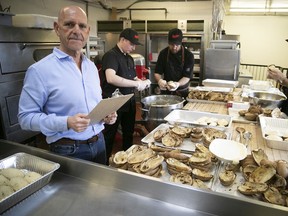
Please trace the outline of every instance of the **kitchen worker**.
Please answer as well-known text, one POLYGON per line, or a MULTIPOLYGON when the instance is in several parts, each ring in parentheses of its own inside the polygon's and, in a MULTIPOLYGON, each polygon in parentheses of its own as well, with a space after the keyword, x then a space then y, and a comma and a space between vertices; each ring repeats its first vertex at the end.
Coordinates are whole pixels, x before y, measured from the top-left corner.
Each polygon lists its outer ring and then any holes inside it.
POLYGON ((50 147, 51 151, 61 155, 74 157, 99 163, 106 164, 105 140, 101 131, 104 129, 104 122, 108 124, 113 124, 116 120, 117 116, 116 112, 109 115, 100 122, 90 126, 90 119, 86 116, 102 99, 99 75, 95 64, 82 54, 82 49, 85 45, 90 32, 90 28, 87 23, 87 17, 85 12, 80 7, 74 6, 69 6, 60 9, 58 19, 54 24, 54 29, 60 40, 60 48, 54 48, 52 53, 29 67, 24 80, 24 85, 20 96, 18 117, 20 125, 23 130, 39 131, 46 136, 46 140, 50 147))
MULTIPOLYGON (((135 89, 141 91, 149 87, 151 83, 150 80, 141 80, 137 78, 134 62, 133 58, 128 54, 133 51, 134 51, 137 45, 142 45, 139 41, 139 35, 134 29, 126 28, 121 32, 117 43, 114 48, 105 53, 102 59, 102 70, 104 74, 102 86, 103 96, 105 98, 111 97, 114 91, 118 88, 121 94, 125 95, 133 93, 134 95, 135 89)), ((116 134, 119 125, 121 125, 122 133, 122 146, 123 150, 127 150, 133 143, 133 137, 136 113, 136 106, 135 95, 130 100, 123 105, 117 112, 118 117, 116 123, 112 125, 106 124, 104 132, 106 147, 107 157, 110 157, 112 152, 116 134)))
POLYGON ((160 51, 157 61, 154 75, 155 79, 158 84, 162 94, 176 94, 187 98, 189 87, 189 83, 192 76, 194 64, 194 55, 182 45, 183 34, 181 30, 177 28, 174 28, 169 31, 168 36, 168 47, 167 47, 160 51))
MULTIPOLYGON (((288 98, 288 79, 278 68, 273 65, 269 65, 267 71, 267 77, 268 79, 272 79, 276 81, 277 82, 279 82, 282 87, 283 91, 288 98)), ((280 106, 282 112, 284 112, 287 116, 288 114, 288 99, 287 99, 283 101, 280 106)))

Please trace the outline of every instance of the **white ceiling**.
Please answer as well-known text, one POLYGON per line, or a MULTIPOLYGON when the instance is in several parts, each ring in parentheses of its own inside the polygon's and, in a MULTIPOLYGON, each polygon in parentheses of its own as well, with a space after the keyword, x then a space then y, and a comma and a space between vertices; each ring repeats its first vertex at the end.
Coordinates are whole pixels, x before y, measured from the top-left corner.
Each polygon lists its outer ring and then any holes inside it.
MULTIPOLYGON (((245 14, 249 13, 256 14, 265 14, 270 15, 268 14, 277 15, 288 15, 288 0, 154 0, 154 2, 189 2, 196 1, 194 2, 201 1, 212 1, 216 4, 220 3, 221 4, 225 5, 225 10, 226 14, 232 14, 236 13, 241 14, 245 14)), ((101 2, 105 5, 110 2, 113 6, 113 2, 118 2, 122 1, 134 3, 149 1, 150 0, 84 0, 84 1, 92 3, 101 2)))

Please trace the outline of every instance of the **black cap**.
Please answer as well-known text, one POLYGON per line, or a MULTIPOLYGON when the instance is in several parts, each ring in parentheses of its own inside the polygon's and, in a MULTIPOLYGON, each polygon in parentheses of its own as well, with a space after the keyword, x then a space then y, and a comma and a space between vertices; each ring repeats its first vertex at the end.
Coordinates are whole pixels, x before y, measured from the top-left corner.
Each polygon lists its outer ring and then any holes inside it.
POLYGON ((170 44, 174 44, 178 45, 182 44, 183 34, 181 30, 177 28, 173 28, 175 29, 171 29, 168 34, 168 43, 170 44))
POLYGON ((120 38, 122 37, 128 40, 132 43, 136 45, 142 45, 139 41, 139 36, 137 32, 134 29, 128 28, 124 29, 120 34, 120 38))

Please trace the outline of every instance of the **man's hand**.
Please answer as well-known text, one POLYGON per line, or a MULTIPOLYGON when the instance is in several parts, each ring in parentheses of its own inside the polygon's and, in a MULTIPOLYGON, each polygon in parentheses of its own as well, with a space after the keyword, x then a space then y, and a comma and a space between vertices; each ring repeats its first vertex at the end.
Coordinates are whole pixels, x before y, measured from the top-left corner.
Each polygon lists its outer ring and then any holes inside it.
POLYGON ((103 120, 105 124, 107 124, 111 125, 115 123, 117 119, 117 115, 118 116, 116 112, 114 112, 104 118, 103 120))
POLYGON ((280 83, 284 82, 282 81, 285 80, 285 76, 278 68, 274 67, 268 67, 267 74, 267 78, 272 79, 276 81, 279 81, 280 83))
POLYGON ((80 113, 73 116, 69 116, 67 120, 67 123, 68 129, 72 129, 77 132, 84 132, 82 131, 86 130, 90 123, 90 119, 87 118, 87 114, 82 114, 80 113))
POLYGON ((167 84, 167 89, 170 91, 176 91, 178 88, 180 84, 181 83, 177 82, 169 81, 167 84))
POLYGON ((149 87, 151 83, 151 81, 147 79, 148 80, 140 80, 136 82, 138 82, 137 85, 137 90, 140 91, 141 91, 149 87))
POLYGON ((162 79, 161 78, 158 82, 158 84, 161 90, 166 90, 167 86, 167 81, 162 79))

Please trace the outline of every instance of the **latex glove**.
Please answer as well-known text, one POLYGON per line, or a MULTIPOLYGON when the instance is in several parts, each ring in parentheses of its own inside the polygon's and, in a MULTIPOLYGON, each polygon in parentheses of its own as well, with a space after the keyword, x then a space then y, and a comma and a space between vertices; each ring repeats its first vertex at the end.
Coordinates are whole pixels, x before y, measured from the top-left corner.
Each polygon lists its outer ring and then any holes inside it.
POLYGON ((167 85, 167 89, 170 91, 176 91, 178 88, 180 84, 181 83, 177 82, 169 81, 167 85))
POLYGON ((158 82, 158 84, 161 90, 166 90, 167 86, 167 81, 162 79, 161 78, 158 82))
POLYGON ((143 81, 146 83, 146 89, 150 87, 151 83, 152 82, 148 79, 143 81))
POLYGON ((142 80, 144 81, 140 80, 142 81, 136 81, 138 82, 137 89, 138 91, 142 91, 150 86, 151 82, 150 80, 142 80))

